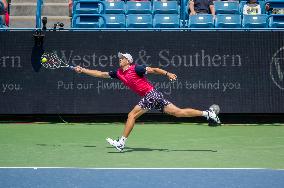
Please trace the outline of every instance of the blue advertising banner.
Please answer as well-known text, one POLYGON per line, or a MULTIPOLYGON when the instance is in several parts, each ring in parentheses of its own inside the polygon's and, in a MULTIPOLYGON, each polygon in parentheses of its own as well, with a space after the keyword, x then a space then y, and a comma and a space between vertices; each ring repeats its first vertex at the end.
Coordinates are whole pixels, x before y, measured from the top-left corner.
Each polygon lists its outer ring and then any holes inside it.
POLYGON ((105 71, 116 70, 119 66, 117 52, 127 52, 132 54, 135 63, 160 68, 175 73, 178 77, 177 81, 171 82, 164 76, 154 75, 145 75, 157 89, 163 92, 165 97, 179 107, 188 107, 200 109, 206 109, 212 104, 219 104, 223 113, 284 113, 284 32, 205 32, 117 32, 46 32, 42 48, 34 44, 32 32, 0 32, 0 114, 86 114, 127 113, 141 98, 133 93, 118 80, 114 79, 100 79, 76 73, 66 68, 52 70, 46 69, 40 65, 39 58, 43 52, 54 52, 67 63, 74 66, 78 65, 87 68, 105 71))

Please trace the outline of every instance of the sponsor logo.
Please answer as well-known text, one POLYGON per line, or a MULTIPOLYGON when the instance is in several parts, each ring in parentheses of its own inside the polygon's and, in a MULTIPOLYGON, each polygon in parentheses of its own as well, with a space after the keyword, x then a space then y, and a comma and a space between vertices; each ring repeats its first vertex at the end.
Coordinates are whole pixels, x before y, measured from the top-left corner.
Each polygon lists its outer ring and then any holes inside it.
POLYGON ((284 75, 284 47, 281 47, 273 56, 270 65, 270 75, 274 83, 279 88, 283 90, 284 90, 284 79, 283 81, 284 75))

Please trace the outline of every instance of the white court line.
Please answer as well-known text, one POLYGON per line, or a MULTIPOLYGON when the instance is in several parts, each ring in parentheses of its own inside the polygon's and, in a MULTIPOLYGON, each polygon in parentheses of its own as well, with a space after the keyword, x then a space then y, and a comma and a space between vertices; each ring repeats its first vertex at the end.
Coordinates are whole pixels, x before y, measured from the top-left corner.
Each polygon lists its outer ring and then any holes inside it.
POLYGON ((0 169, 70 169, 95 170, 284 170, 284 169, 280 169, 264 168, 89 168, 71 167, 0 167, 0 169))

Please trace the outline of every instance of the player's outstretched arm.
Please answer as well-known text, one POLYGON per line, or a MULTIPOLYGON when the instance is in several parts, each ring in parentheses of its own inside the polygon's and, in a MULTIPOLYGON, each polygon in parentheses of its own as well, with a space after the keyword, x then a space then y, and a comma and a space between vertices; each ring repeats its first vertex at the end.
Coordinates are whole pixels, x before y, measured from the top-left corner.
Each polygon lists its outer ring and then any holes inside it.
POLYGON ((168 77, 168 80, 169 78, 172 82, 172 80, 176 80, 177 78, 178 77, 174 74, 159 68, 157 68, 147 67, 146 69, 147 73, 151 74, 155 74, 164 75, 168 77))
POLYGON ((109 72, 104 72, 96 70, 94 70, 83 68, 79 66, 76 66, 74 70, 78 73, 82 73, 86 74, 90 76, 101 78, 110 78, 109 72))

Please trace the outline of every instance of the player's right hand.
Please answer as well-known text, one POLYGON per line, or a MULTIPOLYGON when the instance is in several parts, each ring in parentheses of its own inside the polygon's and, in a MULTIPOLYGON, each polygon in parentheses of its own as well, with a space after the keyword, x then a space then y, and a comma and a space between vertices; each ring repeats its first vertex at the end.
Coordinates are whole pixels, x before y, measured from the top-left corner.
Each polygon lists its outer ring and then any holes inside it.
POLYGON ((169 73, 167 75, 170 80, 171 81, 175 81, 177 78, 176 74, 171 73, 167 72, 169 73))
POLYGON ((83 68, 79 66, 76 66, 74 70, 78 73, 82 73, 83 72, 83 68))

